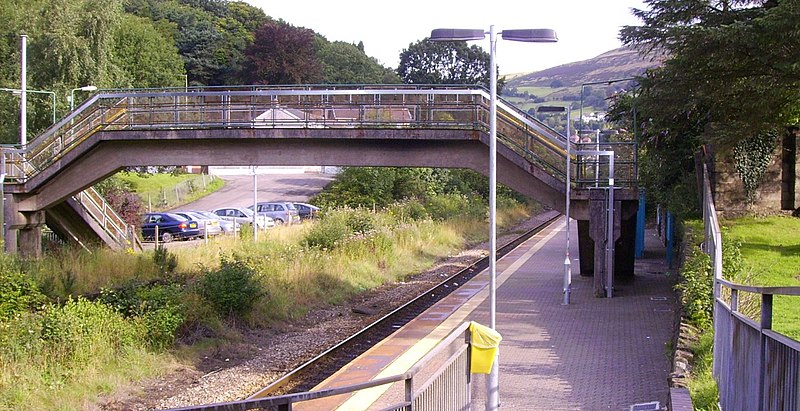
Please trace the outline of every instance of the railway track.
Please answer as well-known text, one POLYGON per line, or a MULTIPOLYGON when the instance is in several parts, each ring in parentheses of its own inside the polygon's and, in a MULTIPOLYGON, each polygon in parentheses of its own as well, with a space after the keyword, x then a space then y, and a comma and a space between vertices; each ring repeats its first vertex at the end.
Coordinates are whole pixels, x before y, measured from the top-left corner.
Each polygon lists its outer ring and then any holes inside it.
MULTIPOLYGON (((479 259, 418 296, 377 320, 348 338, 301 365, 252 395, 249 399, 263 398, 308 391, 380 341, 384 339, 475 276, 489 266, 489 256, 479 259)), ((498 249, 497 254, 498 258, 508 253, 558 218, 559 214, 553 212, 552 216, 498 249)))

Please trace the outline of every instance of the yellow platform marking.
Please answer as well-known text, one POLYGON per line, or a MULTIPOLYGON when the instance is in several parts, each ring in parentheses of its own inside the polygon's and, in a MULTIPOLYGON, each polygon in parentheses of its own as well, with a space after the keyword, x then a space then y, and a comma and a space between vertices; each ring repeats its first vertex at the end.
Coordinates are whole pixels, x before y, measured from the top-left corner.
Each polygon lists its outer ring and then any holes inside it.
MULTIPOLYGON (((432 349, 455 328, 464 322, 471 313, 484 301, 489 297, 489 289, 488 285, 478 293, 431 332, 392 362, 386 368, 372 379, 376 379, 401 374, 407 371, 432 349)), ((519 258, 497 276, 497 284, 498 288, 514 273, 563 228, 563 221, 550 228, 550 232, 543 237, 538 234, 525 242, 537 240, 535 244, 519 258)), ((385 385, 359 391, 353 395, 346 401, 336 408, 337 411, 363 410, 365 404, 371 404, 378 400, 391 387, 390 383, 385 385)), ((486 269, 480 273, 486 275, 486 269)))

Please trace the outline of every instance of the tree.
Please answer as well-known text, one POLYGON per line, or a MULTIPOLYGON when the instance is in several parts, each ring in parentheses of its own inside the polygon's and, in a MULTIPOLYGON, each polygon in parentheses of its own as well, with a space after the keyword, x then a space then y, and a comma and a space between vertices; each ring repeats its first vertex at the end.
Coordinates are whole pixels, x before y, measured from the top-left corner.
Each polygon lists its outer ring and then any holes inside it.
POLYGON ((256 30, 253 43, 246 48, 245 55, 245 76, 250 83, 259 84, 302 84, 319 82, 322 77, 322 66, 318 59, 314 36, 314 32, 308 29, 293 26, 283 23, 269 21, 256 30))
POLYGON ((362 48, 345 42, 328 42, 323 38, 318 38, 319 48, 318 56, 322 64, 323 82, 333 84, 375 84, 400 83, 399 79, 393 71, 382 66, 373 58, 363 53, 363 42, 362 48))
POLYGON ((702 107, 705 111, 706 123, 704 139, 729 148, 743 140, 773 129, 796 124, 800 118, 800 67, 797 63, 797 57, 800 53, 800 4, 795 1, 763 0, 716 1, 698 0, 646 0, 649 10, 634 10, 634 14, 644 22, 643 26, 628 26, 621 30, 620 37, 627 45, 636 46, 641 52, 660 53, 670 56, 662 67, 649 74, 647 83, 643 90, 643 99, 656 95, 669 100, 664 110, 680 111, 688 107, 702 107))
POLYGON ((183 76, 185 72, 183 62, 171 37, 166 38, 156 29, 151 20, 125 13, 115 34, 114 61, 123 74, 116 80, 116 87, 135 87, 140 88, 174 86, 180 86, 184 84, 183 76))
MULTIPOLYGON (((762 142, 778 129, 797 124, 800 113, 800 67, 797 63, 800 47, 800 5, 796 1, 762 0, 709 1, 705 0, 646 0, 647 10, 635 9, 633 13, 643 21, 644 25, 624 27, 619 34, 624 43, 654 57, 666 57, 662 66, 648 71, 639 79, 640 91, 634 100, 616 100, 609 111, 612 120, 630 122, 631 108, 634 104, 639 118, 640 174, 650 193, 675 211, 693 212, 686 205, 698 203, 692 191, 696 186, 694 179, 694 156, 704 143, 713 143, 723 152, 731 152, 750 141, 762 142)), ((768 148, 760 155, 770 155, 768 148)))
MULTIPOLYGON (((459 84, 478 85, 488 89, 490 82, 490 55, 477 46, 469 46, 463 41, 436 42, 425 39, 418 42, 410 44, 408 49, 402 50, 397 73, 405 84, 459 84)), ((501 77, 498 81, 498 94, 501 94, 506 79, 501 77)))

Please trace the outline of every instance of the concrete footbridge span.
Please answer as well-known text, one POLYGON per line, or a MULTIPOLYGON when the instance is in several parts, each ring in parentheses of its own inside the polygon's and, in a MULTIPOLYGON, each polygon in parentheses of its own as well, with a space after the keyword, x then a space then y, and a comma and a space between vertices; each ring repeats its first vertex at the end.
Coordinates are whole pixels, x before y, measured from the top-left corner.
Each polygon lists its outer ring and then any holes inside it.
MULTIPOLYGON (((59 227, 77 241, 92 236, 112 245, 131 233, 130 227, 117 228, 118 234, 105 234, 108 217, 92 217, 79 199, 89 197, 100 203, 91 186, 125 167, 198 165, 219 166, 374 166, 468 168, 487 175, 489 168, 490 95, 486 89, 455 86, 341 86, 309 86, 118 90, 101 91, 22 148, 3 148, 5 246, 7 251, 35 255, 41 251, 41 226, 59 227)), ((497 181, 553 209, 565 212, 567 144, 571 144, 571 216, 578 220, 581 274, 594 276, 599 288, 612 273, 605 273, 604 255, 612 252, 617 279, 632 275, 635 217, 638 200, 635 143, 623 142, 577 144, 501 99, 497 105, 497 181)))

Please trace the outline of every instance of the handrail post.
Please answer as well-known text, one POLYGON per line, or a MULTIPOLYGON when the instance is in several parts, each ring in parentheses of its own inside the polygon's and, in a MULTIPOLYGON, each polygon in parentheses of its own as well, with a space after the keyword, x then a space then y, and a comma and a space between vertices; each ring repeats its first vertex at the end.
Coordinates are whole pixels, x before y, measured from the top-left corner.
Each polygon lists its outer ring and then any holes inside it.
POLYGON ((761 313, 760 320, 762 329, 772 329, 773 294, 762 294, 761 303, 761 313))
POLYGON ((768 337, 764 334, 764 330, 772 328, 773 294, 761 294, 760 336, 759 340, 760 344, 760 360, 759 369, 758 392, 759 404, 764 410, 764 400, 766 393, 766 386, 765 382, 767 377, 767 356, 768 346, 767 341, 768 337))

